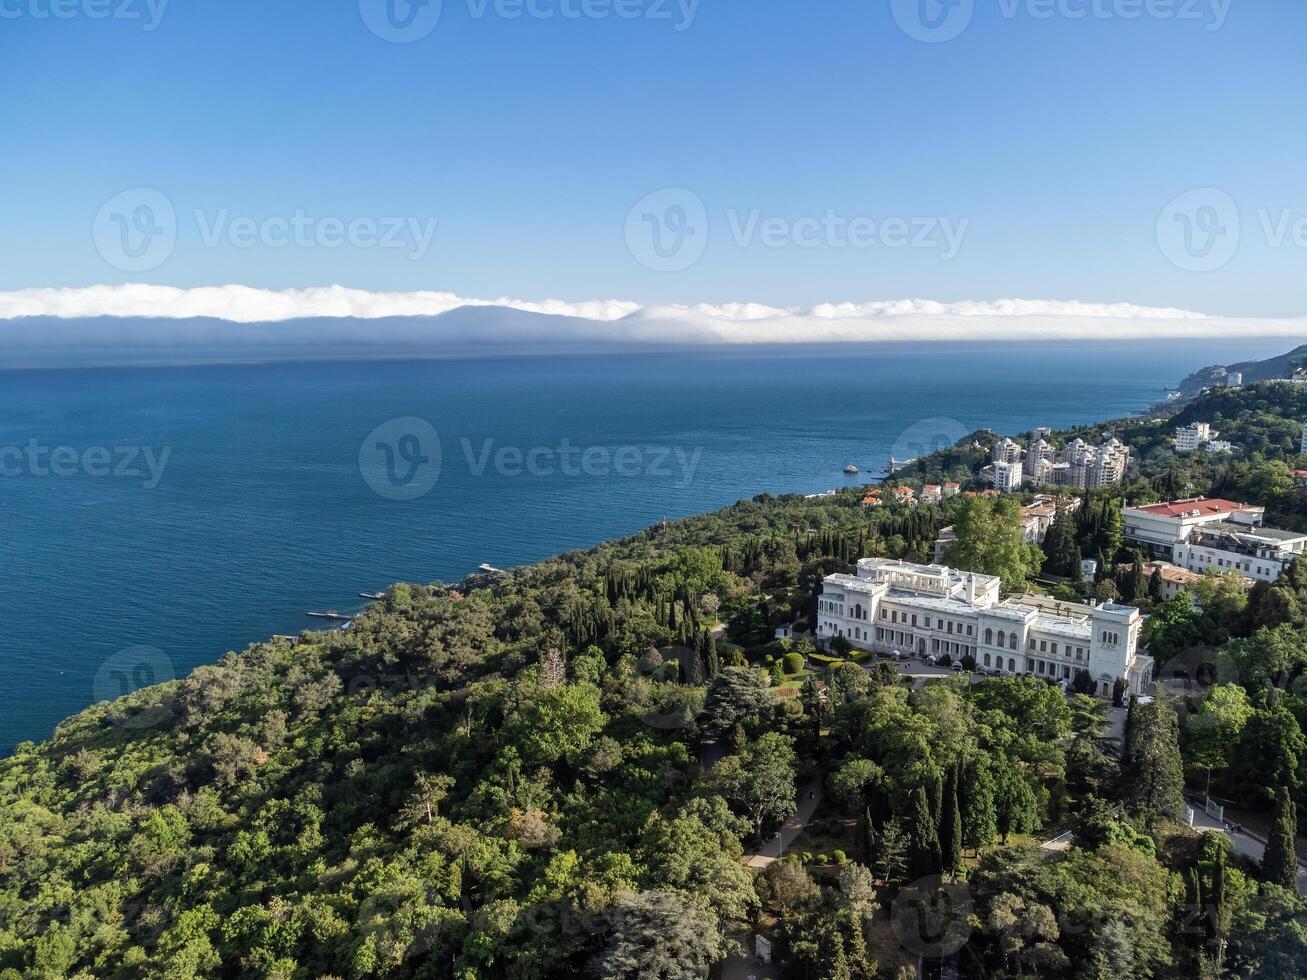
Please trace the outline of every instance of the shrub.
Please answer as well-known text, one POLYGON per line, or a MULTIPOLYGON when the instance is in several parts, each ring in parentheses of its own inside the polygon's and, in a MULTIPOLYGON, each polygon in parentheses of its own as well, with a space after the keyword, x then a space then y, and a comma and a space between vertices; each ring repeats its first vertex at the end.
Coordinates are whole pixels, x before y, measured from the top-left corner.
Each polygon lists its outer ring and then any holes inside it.
POLYGON ((833 852, 833 857, 836 864, 841 866, 847 864, 849 859, 847 855, 843 850, 838 849, 833 852))
POLYGON ((802 671, 805 665, 805 657, 801 654, 792 652, 786 655, 783 660, 784 668, 786 674, 793 675, 802 671))
POLYGON ((966 670, 970 672, 975 670, 977 665, 974 657, 968 655, 961 657, 960 662, 961 666, 966 670))
POLYGON ((847 656, 853 649, 851 642, 846 637, 838 636, 833 639, 830 644, 831 650, 843 656, 847 656))
POLYGON ((813 859, 813 853, 805 851, 802 855, 802 861, 805 865, 812 863, 813 859))
POLYGON ((948 667, 952 665, 952 658, 950 654, 946 653, 938 658, 937 665, 943 667, 948 667))
POLYGON ((816 859, 817 864, 821 866, 829 865, 830 861, 827 855, 823 853, 818 855, 816 859))

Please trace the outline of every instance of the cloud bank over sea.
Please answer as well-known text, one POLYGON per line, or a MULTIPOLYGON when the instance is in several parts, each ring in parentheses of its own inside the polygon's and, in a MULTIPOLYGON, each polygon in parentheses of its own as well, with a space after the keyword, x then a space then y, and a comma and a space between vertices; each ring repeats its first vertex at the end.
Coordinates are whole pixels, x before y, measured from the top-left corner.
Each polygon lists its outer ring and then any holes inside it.
POLYGON ((920 342, 1098 340, 1266 337, 1307 338, 1307 317, 1247 318, 1216 316, 1180 309, 1073 301, 1021 300, 942 302, 918 299, 822 304, 805 308, 781 308, 755 303, 646 306, 623 300, 568 301, 470 298, 447 292, 380 293, 337 286, 276 291, 233 285, 185 289, 141 284, 0 292, 0 364, 188 361, 297 357, 438 355, 501 350, 531 351, 724 345, 920 342))

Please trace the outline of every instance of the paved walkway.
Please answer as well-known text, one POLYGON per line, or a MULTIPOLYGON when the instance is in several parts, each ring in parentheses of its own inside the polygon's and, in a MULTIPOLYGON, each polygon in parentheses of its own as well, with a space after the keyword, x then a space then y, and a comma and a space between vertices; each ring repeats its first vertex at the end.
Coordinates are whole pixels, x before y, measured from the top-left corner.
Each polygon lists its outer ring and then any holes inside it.
MULTIPOLYGON (((775 837, 758 853, 745 855, 742 859, 747 867, 761 869, 775 862, 790 847, 803 831, 823 799, 823 779, 819 776, 799 787, 798 809, 796 815, 788 820, 781 829, 779 838, 775 837)), ((775 966, 767 967, 760 965, 753 956, 744 957, 738 956, 727 957, 722 966, 722 980, 766 980, 779 975, 775 966)))
MULTIPOLYGON (((1193 825, 1196 829, 1221 831, 1227 834, 1231 839, 1235 853, 1259 862, 1263 859, 1265 851, 1265 843, 1259 838, 1247 832, 1237 832, 1224 826, 1222 822, 1208 815, 1200 803, 1187 799, 1185 803, 1193 809, 1194 815, 1193 825)), ((1303 862, 1298 860, 1299 872, 1298 882, 1300 894, 1307 893, 1307 871, 1303 866, 1303 862)))
POLYGON ((742 859, 746 866, 759 869, 765 868, 779 859, 801 834, 823 798, 823 780, 819 777, 810 781, 799 788, 798 808, 796 814, 784 823, 778 836, 768 840, 763 848, 757 853, 744 855, 742 859))

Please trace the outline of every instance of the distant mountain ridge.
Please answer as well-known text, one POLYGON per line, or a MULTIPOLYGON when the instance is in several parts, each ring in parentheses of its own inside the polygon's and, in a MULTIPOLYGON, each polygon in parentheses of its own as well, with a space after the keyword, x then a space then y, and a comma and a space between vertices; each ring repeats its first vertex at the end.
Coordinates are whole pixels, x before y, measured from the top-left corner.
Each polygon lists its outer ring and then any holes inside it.
POLYGON ((1180 382, 1178 389, 1182 395, 1197 395, 1203 388, 1225 383, 1227 374, 1233 372, 1242 374, 1244 383, 1289 378, 1295 368, 1307 360, 1307 344, 1303 344, 1284 354, 1258 361, 1247 361, 1225 365, 1208 366, 1193 373, 1180 382))

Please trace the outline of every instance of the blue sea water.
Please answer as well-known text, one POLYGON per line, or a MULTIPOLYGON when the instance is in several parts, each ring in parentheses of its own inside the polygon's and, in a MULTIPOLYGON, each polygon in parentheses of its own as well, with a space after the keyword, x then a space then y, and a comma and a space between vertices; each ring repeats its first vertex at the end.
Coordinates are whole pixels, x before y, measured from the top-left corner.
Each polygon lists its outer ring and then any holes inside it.
POLYGON ((0 372, 0 667, 0 752, 47 735, 61 718, 128 685, 175 676, 269 635, 325 626, 307 610, 360 608, 359 591, 380 591, 394 581, 454 581, 483 562, 506 568, 765 492, 817 492, 874 477, 892 455, 908 457, 982 426, 1013 433, 1129 415, 1161 399, 1165 386, 1206 364, 1270 355, 1289 347, 1282 339, 1230 345, 1187 341, 1177 344, 919 345, 869 348, 395 362, 384 361, 0 372), (863 468, 860 478, 841 474, 847 462, 863 468), (119 654, 143 646, 158 654, 119 654))

